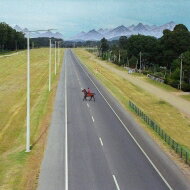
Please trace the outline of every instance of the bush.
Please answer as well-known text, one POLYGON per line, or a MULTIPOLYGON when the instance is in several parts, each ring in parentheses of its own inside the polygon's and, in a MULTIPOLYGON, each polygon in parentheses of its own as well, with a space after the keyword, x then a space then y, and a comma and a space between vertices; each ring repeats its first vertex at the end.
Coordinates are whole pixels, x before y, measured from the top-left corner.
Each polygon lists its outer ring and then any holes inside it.
POLYGON ((190 92, 190 84, 186 83, 183 83, 182 86, 182 90, 186 92, 190 92))

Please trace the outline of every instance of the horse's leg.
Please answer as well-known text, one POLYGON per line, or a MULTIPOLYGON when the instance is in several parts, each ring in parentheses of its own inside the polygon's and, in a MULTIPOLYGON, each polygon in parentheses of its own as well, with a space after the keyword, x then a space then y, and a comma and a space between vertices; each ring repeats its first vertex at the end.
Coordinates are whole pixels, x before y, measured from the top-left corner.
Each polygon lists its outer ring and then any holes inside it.
POLYGON ((93 98, 95 102, 95 98, 93 94, 93 98))

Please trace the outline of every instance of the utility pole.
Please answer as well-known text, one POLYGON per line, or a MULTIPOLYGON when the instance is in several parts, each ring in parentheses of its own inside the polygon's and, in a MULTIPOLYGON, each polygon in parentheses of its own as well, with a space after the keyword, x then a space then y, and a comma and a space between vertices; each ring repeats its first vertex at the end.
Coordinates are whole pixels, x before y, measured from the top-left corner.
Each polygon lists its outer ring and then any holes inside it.
POLYGON ((60 42, 62 41, 58 41, 58 66, 59 68, 60 60, 60 42))
POLYGON ((141 61, 141 51, 140 53, 140 73, 142 68, 141 61))
POLYGON ((26 152, 30 152, 30 33, 40 31, 46 31, 55 30, 53 29, 49 29, 47 30, 42 30, 28 31, 27 38, 27 103, 26 107, 27 105, 26 112, 27 110, 26 117, 26 152))
POLYGON ((119 51, 119 64, 120 62, 120 49, 119 51))
POLYGON ((26 152, 30 152, 30 32, 28 32, 27 39, 27 122, 26 137, 26 152))
POLYGON ((56 66, 57 62, 56 55, 56 40, 55 43, 55 76, 56 74, 56 66))
POLYGON ((180 59, 181 60, 180 65, 180 89, 181 91, 182 81, 182 71, 183 67, 182 69, 183 65, 182 67, 183 61, 183 54, 181 54, 180 59))
POLYGON ((51 37, 49 40, 49 92, 51 89, 51 61, 52 63, 51 56, 51 37))

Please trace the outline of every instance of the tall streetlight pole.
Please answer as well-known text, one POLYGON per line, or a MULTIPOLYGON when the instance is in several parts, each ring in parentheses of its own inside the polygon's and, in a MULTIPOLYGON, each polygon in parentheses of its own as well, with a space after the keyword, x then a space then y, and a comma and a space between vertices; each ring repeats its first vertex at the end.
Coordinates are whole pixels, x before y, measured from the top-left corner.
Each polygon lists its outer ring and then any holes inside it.
POLYGON ((28 32, 27 39, 27 122, 26 137, 26 152, 30 152, 30 32, 28 32))
POLYGON ((42 30, 28 31, 27 38, 27 108, 26 125, 26 152, 30 152, 30 33, 34 32, 45 31, 50 31, 55 29, 49 29, 47 30, 42 30))
POLYGON ((141 55, 142 55, 140 51, 140 70, 140 72, 142 68, 141 67, 142 67, 141 64, 141 55))
POLYGON ((60 60, 60 41, 58 41, 58 66, 59 68, 60 60))
POLYGON ((181 58, 180 67, 180 89, 181 91, 182 81, 182 71, 183 67, 182 69, 183 65, 182 67, 183 61, 183 55, 181 53, 180 60, 181 58))
POLYGON ((56 66, 57 62, 56 55, 57 57, 56 52, 56 40, 55 43, 55 76, 56 74, 56 66))
POLYGON ((49 92, 51 89, 51 61, 52 63, 51 56, 51 37, 49 40, 49 92))

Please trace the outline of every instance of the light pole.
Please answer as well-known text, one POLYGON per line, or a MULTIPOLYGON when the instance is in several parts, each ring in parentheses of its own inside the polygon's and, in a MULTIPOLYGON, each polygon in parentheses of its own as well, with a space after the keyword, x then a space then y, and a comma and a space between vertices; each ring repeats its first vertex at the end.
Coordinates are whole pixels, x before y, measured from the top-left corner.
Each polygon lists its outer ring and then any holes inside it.
POLYGON ((56 74, 56 66, 57 62, 56 55, 57 57, 56 52, 56 40, 55 43, 55 76, 56 74))
POLYGON ((30 152, 30 32, 28 32, 27 39, 27 122, 26 137, 26 152, 30 152))
POLYGON ((47 30, 42 30, 28 31, 27 40, 27 106, 26 127, 26 152, 30 152, 30 33, 34 32, 45 31, 50 31, 55 29, 49 29, 47 30))
POLYGON ((141 51, 140 54, 140 73, 141 71, 141 66, 142 68, 141 63, 141 51))
POLYGON ((51 89, 51 37, 49 40, 49 92, 51 89))
POLYGON ((62 41, 58 41, 58 66, 59 68, 60 60, 60 42, 62 41))
POLYGON ((180 89, 181 91, 182 81, 182 71, 183 67, 182 69, 183 65, 182 67, 183 61, 183 55, 181 53, 180 60, 181 58, 180 67, 180 89))

